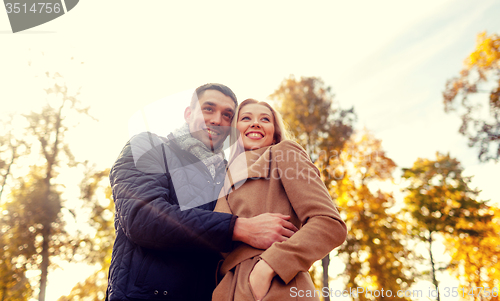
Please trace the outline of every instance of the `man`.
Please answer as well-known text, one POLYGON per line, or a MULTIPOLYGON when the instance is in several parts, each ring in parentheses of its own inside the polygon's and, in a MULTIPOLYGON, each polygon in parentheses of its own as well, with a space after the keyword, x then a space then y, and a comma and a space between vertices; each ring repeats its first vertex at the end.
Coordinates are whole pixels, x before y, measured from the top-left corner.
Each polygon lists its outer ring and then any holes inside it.
POLYGON ((165 138, 149 133, 142 133, 133 137, 125 146, 110 172, 110 178, 115 204, 115 222, 116 236, 109 273, 107 300, 176 300, 181 301, 210 300, 216 281, 216 267, 221 258, 219 253, 230 251, 233 241, 241 241, 257 248, 267 248, 276 241, 284 241, 297 230, 289 221, 289 217, 278 214, 265 214, 252 218, 243 218, 224 213, 212 212, 217 198, 224 182, 226 162, 223 158, 222 145, 227 136, 237 104, 236 96, 228 87, 218 84, 207 84, 197 88, 191 104, 185 111, 186 124, 165 138))

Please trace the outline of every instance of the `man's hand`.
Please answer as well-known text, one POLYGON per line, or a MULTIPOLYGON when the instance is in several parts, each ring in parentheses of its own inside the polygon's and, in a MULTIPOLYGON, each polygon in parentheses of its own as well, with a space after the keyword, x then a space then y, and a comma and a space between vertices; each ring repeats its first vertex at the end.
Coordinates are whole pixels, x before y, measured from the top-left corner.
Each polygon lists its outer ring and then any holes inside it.
POLYGON ((289 223, 290 216, 284 215, 277 213, 266 213, 250 218, 246 218, 238 217, 236 221, 233 233, 233 241, 240 241, 259 249, 267 249, 275 242, 280 242, 285 241, 295 233, 298 229, 290 222, 289 223))
POLYGON ((268 292, 273 278, 276 274, 274 270, 263 260, 257 262, 249 276, 249 284, 252 291, 257 301, 260 301, 268 292))

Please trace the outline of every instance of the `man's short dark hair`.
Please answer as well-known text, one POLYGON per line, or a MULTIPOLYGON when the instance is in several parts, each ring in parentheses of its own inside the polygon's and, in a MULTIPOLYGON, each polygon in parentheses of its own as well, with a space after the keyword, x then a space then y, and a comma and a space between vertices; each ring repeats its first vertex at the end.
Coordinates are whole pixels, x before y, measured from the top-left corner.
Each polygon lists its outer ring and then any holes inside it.
POLYGON ((199 100, 203 95, 203 93, 207 90, 216 90, 231 98, 234 102, 237 108, 238 104, 236 96, 232 90, 228 87, 224 85, 216 83, 208 83, 201 86, 196 89, 196 97, 193 95, 190 106, 192 108, 194 108, 195 102, 199 100))

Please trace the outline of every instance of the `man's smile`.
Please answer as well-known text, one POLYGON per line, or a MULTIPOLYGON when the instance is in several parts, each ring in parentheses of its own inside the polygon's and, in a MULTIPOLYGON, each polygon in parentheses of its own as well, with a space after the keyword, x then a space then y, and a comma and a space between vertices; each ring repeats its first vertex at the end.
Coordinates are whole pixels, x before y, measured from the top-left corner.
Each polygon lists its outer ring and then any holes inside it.
POLYGON ((219 136, 220 134, 219 132, 214 130, 210 128, 207 128, 205 131, 207 132, 210 138, 214 138, 219 136))

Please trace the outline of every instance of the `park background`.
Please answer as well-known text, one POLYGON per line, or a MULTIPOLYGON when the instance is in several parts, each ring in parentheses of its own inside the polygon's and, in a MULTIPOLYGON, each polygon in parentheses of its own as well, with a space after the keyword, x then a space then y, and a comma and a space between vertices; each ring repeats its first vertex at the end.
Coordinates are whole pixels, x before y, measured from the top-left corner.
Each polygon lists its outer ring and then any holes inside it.
MULTIPOLYGON (((64 122, 68 128, 64 138, 75 160, 60 151, 59 164, 49 185, 53 186, 52 199, 56 204, 62 199, 62 208, 55 218, 58 237, 54 237, 45 299, 78 300, 77 282, 90 281, 80 286, 85 297, 99 296, 105 273, 92 274, 107 264, 109 245, 112 203, 106 197, 106 169, 111 166, 130 135, 129 122, 136 112, 171 95, 194 88, 208 82, 219 82, 230 86, 241 101, 247 98, 265 100, 280 87, 291 85, 300 89, 309 84, 324 88, 324 99, 334 99, 332 117, 339 119, 339 112, 353 108, 356 115, 351 124, 347 112, 344 121, 356 129, 346 145, 331 147, 354 156, 331 161, 318 158, 318 162, 340 168, 348 175, 329 183, 349 225, 353 244, 332 252, 329 273, 331 287, 342 290, 347 286, 361 286, 373 289, 416 288, 426 292, 433 284, 426 232, 411 216, 412 208, 405 203, 410 182, 403 179, 403 168, 412 168, 419 157, 436 162, 436 152, 460 161, 464 176, 473 176, 468 187, 482 192, 450 193, 446 198, 465 198, 470 206, 477 206, 478 224, 486 219, 491 210, 500 206, 497 163, 493 160, 478 160, 478 147, 468 147, 468 139, 459 133, 461 122, 459 98, 454 101, 460 112, 446 113, 443 97, 447 81, 460 75, 464 62, 476 48, 476 37, 483 31, 488 36, 500 33, 500 1, 360 1, 348 3, 337 1, 256 1, 249 3, 226 1, 175 2, 152 0, 138 2, 82 0, 71 12, 45 24, 16 34, 11 33, 7 15, 0 13, 0 94, 2 123, 2 176, 9 161, 9 143, 23 141, 32 151, 28 154, 22 145, 18 149, 19 157, 9 171, 1 198, 2 235, 1 286, 5 300, 39 300, 42 229, 33 220, 20 218, 29 211, 24 205, 43 196, 28 193, 44 187, 44 169, 49 161, 41 155, 42 120, 38 117, 51 113, 43 108, 48 104, 56 109, 62 98, 50 88, 67 86, 66 95, 77 95, 78 107, 89 107, 89 115, 64 107, 64 122), (382 158, 383 166, 374 165, 375 173, 366 185, 357 176, 370 171, 370 167, 351 163, 367 157, 382 158), (38 127, 30 131, 28 120, 39 120, 38 127), (363 229, 359 218, 370 217, 363 229), (385 225, 376 234, 373 225, 385 225), (362 152, 376 150, 374 157, 362 152), (397 235, 384 235, 384 228, 397 235), (393 254, 381 261, 380 254, 393 254)), ((488 278, 499 274, 498 241, 486 234, 498 229, 498 214, 478 237, 488 239, 488 247, 453 250, 453 241, 474 238, 457 219, 437 232, 432 249, 437 270, 435 276, 441 289, 465 284, 500 283, 488 278), (458 258, 461 253, 483 253, 485 258, 479 259, 480 272, 470 272, 458 258), (472 274, 483 279, 475 283, 472 274)), ((498 79, 498 61, 489 76, 482 89, 490 92, 498 79)), ((469 96, 487 110, 489 95, 483 92, 469 96)), ((318 286, 322 286, 321 261, 313 269, 318 286)), ((445 215, 436 213, 433 225, 445 215)), ((180 109, 167 99, 173 111, 180 109)), ((178 120, 172 120, 171 128, 177 126, 178 120)))

